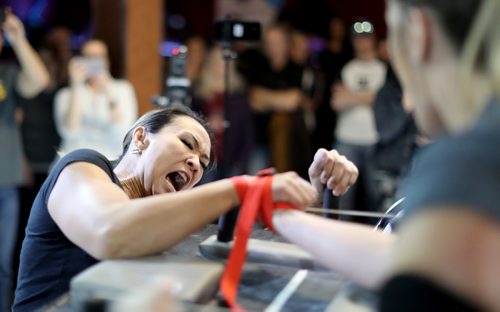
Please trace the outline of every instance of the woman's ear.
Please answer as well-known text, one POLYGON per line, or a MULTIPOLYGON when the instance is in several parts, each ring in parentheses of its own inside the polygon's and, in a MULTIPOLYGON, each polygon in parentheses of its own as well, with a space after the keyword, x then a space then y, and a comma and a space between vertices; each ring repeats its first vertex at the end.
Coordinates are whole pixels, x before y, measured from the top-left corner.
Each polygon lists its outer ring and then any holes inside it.
POLYGON ((142 151, 146 149, 148 145, 147 134, 147 130, 142 126, 135 128, 133 134, 133 138, 132 142, 137 150, 138 150, 138 152, 142 153, 142 151))
POLYGON ((408 37, 407 38, 407 43, 410 48, 409 51, 409 55, 410 61, 414 64, 421 64, 426 62, 430 59, 432 48, 432 42, 431 19, 428 12, 424 9, 420 8, 409 8, 407 30, 408 37))

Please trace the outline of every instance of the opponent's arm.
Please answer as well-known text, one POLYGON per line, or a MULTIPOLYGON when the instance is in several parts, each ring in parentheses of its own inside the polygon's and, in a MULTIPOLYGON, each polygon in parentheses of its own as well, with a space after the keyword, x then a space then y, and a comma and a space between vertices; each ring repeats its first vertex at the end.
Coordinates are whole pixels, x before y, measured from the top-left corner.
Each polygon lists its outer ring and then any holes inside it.
POLYGON ((389 275, 414 274, 427 278, 455 294, 479 306, 486 311, 495 311, 500 310, 500 298, 497 293, 500 288, 500 268, 498 264, 500 257, 500 228, 497 222, 475 213, 468 209, 432 209, 414 217, 401 225, 398 241, 391 256, 391 264, 389 268, 389 275))

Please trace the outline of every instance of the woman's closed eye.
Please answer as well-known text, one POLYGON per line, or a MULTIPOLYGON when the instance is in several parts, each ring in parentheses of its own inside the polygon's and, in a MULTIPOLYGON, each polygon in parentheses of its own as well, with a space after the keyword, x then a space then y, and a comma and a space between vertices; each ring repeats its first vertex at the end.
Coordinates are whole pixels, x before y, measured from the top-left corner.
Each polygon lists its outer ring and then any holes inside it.
POLYGON ((182 143, 187 146, 190 150, 194 150, 193 144, 188 141, 189 140, 181 139, 182 143))
MULTIPOLYGON (((184 139, 180 139, 183 144, 191 150, 194 151, 194 145, 188 140, 184 139)), ((206 171, 208 167, 208 163, 206 163, 200 162, 201 166, 202 167, 204 171, 206 171)))

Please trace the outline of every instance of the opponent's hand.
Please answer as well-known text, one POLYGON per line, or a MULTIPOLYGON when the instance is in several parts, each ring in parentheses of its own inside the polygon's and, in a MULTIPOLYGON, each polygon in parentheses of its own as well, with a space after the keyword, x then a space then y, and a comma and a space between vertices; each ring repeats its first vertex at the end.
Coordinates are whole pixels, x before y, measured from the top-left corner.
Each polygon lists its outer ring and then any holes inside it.
POLYGON ((289 172, 285 173, 277 174, 273 176, 272 188, 273 202, 287 202, 300 209, 304 209, 306 207, 311 205, 316 199, 318 195, 316 190, 310 183, 303 179, 295 172, 289 172))
POLYGON ((342 111, 350 107, 356 101, 354 101, 352 92, 342 84, 334 84, 331 90, 332 94, 331 103, 330 101, 331 108, 335 111, 342 111))
POLYGON ((313 162, 309 168, 309 175, 312 185, 316 188, 317 192, 321 195, 325 186, 332 191, 335 196, 340 196, 346 193, 350 186, 356 182, 359 174, 356 166, 344 156, 340 155, 336 150, 327 151, 326 149, 321 148, 315 154, 313 162))

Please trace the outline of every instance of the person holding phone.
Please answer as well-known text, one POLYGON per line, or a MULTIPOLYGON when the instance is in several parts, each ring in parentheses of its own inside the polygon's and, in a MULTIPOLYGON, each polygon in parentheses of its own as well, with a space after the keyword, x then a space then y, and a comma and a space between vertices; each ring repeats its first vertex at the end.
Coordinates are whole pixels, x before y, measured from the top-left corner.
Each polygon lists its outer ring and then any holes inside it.
POLYGON ((19 192, 18 188, 24 181, 23 162, 22 164, 23 154, 19 126, 16 118, 17 104, 17 95, 27 98, 32 98, 46 88, 49 82, 49 75, 40 58, 31 46, 26 38, 23 24, 17 17, 4 7, 0 7, 1 30, 0 35, 0 53, 3 49, 4 39, 8 40, 16 56, 20 66, 10 63, 0 63, 0 190, 0 311, 7 311, 12 292, 13 279, 16 275, 12 271, 13 254, 17 237, 17 230, 19 219, 19 192))
POLYGON ((100 40, 93 39, 84 43, 81 50, 81 56, 73 57, 69 64, 69 73, 70 83, 69 87, 60 90, 55 99, 55 119, 57 128, 62 139, 60 152, 65 153, 81 148, 89 148, 97 150, 109 158, 115 158, 121 153, 121 139, 127 130, 133 123, 137 116, 137 106, 136 97, 132 86, 128 81, 121 79, 114 79, 109 72, 109 62, 107 46, 100 40))

